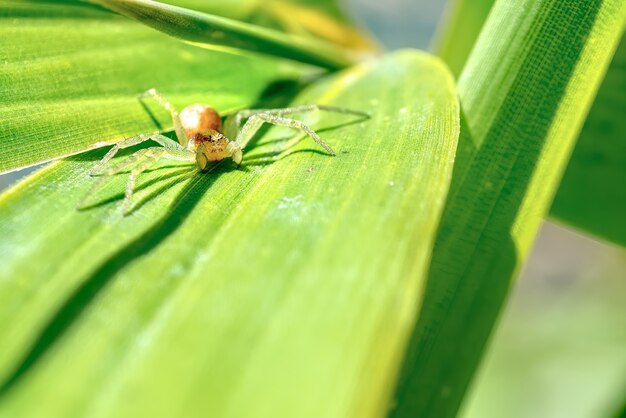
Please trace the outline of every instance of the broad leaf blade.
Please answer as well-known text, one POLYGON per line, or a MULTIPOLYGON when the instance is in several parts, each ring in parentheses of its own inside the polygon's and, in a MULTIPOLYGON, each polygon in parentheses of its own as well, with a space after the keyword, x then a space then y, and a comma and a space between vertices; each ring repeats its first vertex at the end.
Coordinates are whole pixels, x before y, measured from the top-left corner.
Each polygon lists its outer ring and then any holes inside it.
POLYGON ((95 2, 161 31, 194 44, 212 49, 219 48, 231 48, 272 55, 322 67, 332 69, 339 69, 355 63, 361 54, 341 48, 329 42, 305 37, 301 37, 222 17, 150 0, 92 0, 95 2))
POLYGON ((165 112, 147 102, 147 108, 137 98, 138 94, 152 87, 162 90, 177 107, 196 102, 208 102, 221 111, 249 106, 258 100, 267 86, 274 81, 297 77, 301 72, 285 64, 266 59, 245 57, 203 50, 186 45, 126 19, 91 7, 11 1, 5 1, 0 4, 0 59, 4 63, 0 69, 0 152, 0 172, 35 164, 142 133, 171 128, 171 120, 165 112))
POLYGON ((527 0, 515 3, 503 0, 496 3, 460 78, 459 91, 462 108, 461 133, 453 181, 437 238, 422 310, 404 366, 397 392, 398 405, 392 417, 453 417, 456 413, 507 293, 511 280, 523 262, 542 218, 547 212, 579 130, 620 38, 626 15, 626 2, 615 0, 585 2, 544 0, 527 0))
POLYGON ((376 417, 385 414, 402 354, 419 305, 423 280, 450 177, 458 130, 458 104, 452 79, 444 65, 426 54, 407 51, 344 72, 314 84, 297 101, 330 103, 371 112, 371 119, 349 120, 345 116, 322 115, 316 126, 339 153, 335 158, 316 151, 305 141, 271 164, 261 164, 260 158, 285 146, 275 140, 287 132, 272 131, 247 153, 241 170, 225 163, 205 175, 183 167, 161 168, 146 176, 138 210, 123 218, 118 207, 126 175, 118 176, 98 198, 100 205, 79 213, 73 207, 93 181, 85 174, 100 154, 92 153, 57 163, 26 181, 0 198, 0 229, 4 272, 0 292, 0 372, 4 383, 0 405, 0 416, 99 416, 326 417, 376 417), (62 376, 63 391, 51 390, 62 376))

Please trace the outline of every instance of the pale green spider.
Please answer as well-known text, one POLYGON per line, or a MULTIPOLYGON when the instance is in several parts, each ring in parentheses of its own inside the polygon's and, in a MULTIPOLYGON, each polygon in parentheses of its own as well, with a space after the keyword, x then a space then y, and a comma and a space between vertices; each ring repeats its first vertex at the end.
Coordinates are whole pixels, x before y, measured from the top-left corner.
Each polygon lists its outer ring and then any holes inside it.
POLYGON ((125 215, 131 208, 131 201, 137 177, 162 158, 182 161, 195 162, 200 170, 204 171, 211 167, 209 163, 231 158, 238 166, 244 157, 242 151, 264 123, 300 129, 332 155, 336 155, 332 148, 314 131, 301 121, 283 117, 287 115, 320 110, 369 117, 367 113, 334 106, 308 104, 276 109, 256 109, 242 110, 227 117, 222 131, 220 115, 210 106, 202 104, 195 104, 188 106, 179 114, 170 102, 163 97, 154 87, 139 95, 140 99, 150 96, 171 113, 178 142, 158 133, 144 134, 117 142, 92 169, 89 175, 103 175, 86 194, 78 205, 79 209, 84 207, 84 202, 104 184, 109 177, 130 168, 131 170, 123 204, 125 215), (119 150, 139 144, 152 139, 161 146, 146 148, 137 151, 118 164, 105 171, 101 171, 104 165, 111 160, 119 150), (242 121, 247 119, 246 123, 241 127, 242 121), (236 138, 233 142, 230 138, 236 138))

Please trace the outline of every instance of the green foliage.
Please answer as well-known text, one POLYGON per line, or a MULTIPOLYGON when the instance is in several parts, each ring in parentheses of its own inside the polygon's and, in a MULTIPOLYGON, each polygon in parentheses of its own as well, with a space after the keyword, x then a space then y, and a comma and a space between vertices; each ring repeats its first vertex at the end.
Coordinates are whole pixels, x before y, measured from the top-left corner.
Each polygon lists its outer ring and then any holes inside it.
MULTIPOLYGON (((626 224, 623 220, 623 215, 626 211, 626 188, 620 186, 626 184, 626 144, 623 139, 626 103, 626 40, 622 40, 588 116, 551 207, 550 214, 553 218, 621 245, 626 245, 626 224)), ((436 49, 455 75, 459 75, 465 63, 495 0, 481 0, 477 1, 455 0, 439 34, 436 49)))
POLYGON ((163 125, 158 124, 136 96, 140 93, 157 85, 177 107, 208 100, 218 111, 227 111, 251 105, 260 99, 264 90, 273 83, 298 77, 302 72, 294 67, 268 59, 253 58, 202 50, 182 43, 129 20, 89 6, 44 4, 22 1, 5 1, 0 4, 0 19, 7 24, 0 25, 0 59, 3 63, 0 90, 6 93, 0 95, 0 172, 34 164, 100 146, 143 133, 172 127, 162 109, 146 104, 163 125))
POLYGON ((168 0, 161 2, 207 13, 215 14, 239 20, 255 23, 262 21, 268 22, 273 9, 277 7, 282 7, 288 10, 292 10, 292 7, 300 7, 304 9, 317 11, 326 16, 340 21, 346 23, 348 20, 335 0, 318 0, 314 2, 307 0, 231 0, 227 2, 219 0, 168 0))
POLYGON ((398 404, 392 417, 451 417, 455 415, 479 360, 513 278, 526 256, 542 217, 546 214, 579 130, 621 35, 626 11, 626 4, 619 0, 594 1, 583 4, 573 1, 564 3, 551 0, 512 2, 503 0, 496 3, 459 80, 459 94, 461 102, 461 133, 453 180, 435 246, 423 308, 405 361, 396 396, 398 404))
POLYGON ((0 207, 0 235, 13 239, 1 241, 6 279, 1 281, 0 326, 0 374, 5 382, 0 414, 10 416, 248 416, 375 417, 385 410, 406 339, 414 323, 432 243, 449 184, 459 126, 458 104, 451 76, 437 59, 408 50, 321 80, 297 97, 298 102, 329 103, 372 112, 372 119, 346 120, 345 116, 324 115, 316 126, 340 154, 334 158, 314 150, 305 140, 278 159, 267 159, 285 147, 283 130, 267 135, 247 155, 241 170, 226 162, 205 175, 187 167, 165 165, 151 172, 140 185, 139 206, 128 218, 120 215, 119 204, 126 175, 119 176, 97 198, 93 208, 79 212, 73 208, 94 181, 85 173, 103 153, 92 152, 52 165, 3 196, 0 207), (62 375, 64 397, 49 388, 62 375))
MULTIPOLYGON (((393 417, 451 418, 456 413, 516 271, 524 260, 539 223, 547 211, 587 111, 622 32, 626 16, 622 0, 566 1, 547 0, 497 1, 456 87, 446 67, 437 58, 411 50, 389 54, 355 65, 359 43, 340 14, 320 18, 303 0, 275 10, 276 2, 239 1, 232 12, 249 23, 146 0, 101 0, 97 3, 193 44, 186 44, 92 4, 67 2, 47 3, 11 0, 0 5, 0 52, 3 63, 0 104, 0 170, 10 170, 101 146, 139 133, 171 130, 169 116, 155 105, 138 101, 135 95, 155 86, 178 106, 208 101, 222 113, 245 107, 274 107, 297 103, 329 103, 372 113, 369 119, 332 115, 304 116, 339 153, 333 158, 286 129, 266 129, 246 152, 242 168, 225 161, 206 174, 186 164, 160 162, 139 181, 136 209, 125 218, 119 207, 128 173, 115 176, 83 212, 74 208, 95 180, 86 174, 104 152, 93 150, 53 163, 0 196, 0 253, 3 259, 0 294, 0 417, 61 416, 382 417, 391 409, 393 417), (286 10, 304 24, 280 27, 286 10), (253 22, 259 7, 279 20, 253 22), (326 76, 323 69, 349 68, 326 76), (328 35, 337 26, 339 38, 328 35)), ((444 35, 443 48, 458 59, 452 66, 459 70, 485 7, 458 30, 468 37, 457 45, 444 35)))
POLYGON ((356 62, 357 54, 317 39, 301 37, 213 15, 148 0, 125 1, 121 0, 92 0, 95 2, 171 35, 192 43, 209 48, 233 48, 269 54, 323 67, 333 69, 343 68, 356 62))

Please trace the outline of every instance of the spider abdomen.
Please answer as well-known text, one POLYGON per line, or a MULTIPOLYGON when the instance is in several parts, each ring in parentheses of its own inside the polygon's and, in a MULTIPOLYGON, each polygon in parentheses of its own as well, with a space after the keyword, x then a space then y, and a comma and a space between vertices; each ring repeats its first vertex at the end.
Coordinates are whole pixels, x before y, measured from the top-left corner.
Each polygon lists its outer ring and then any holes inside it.
POLYGON ((194 104, 184 108, 180 115, 180 119, 185 133, 188 138, 193 138, 198 134, 202 134, 209 130, 220 132, 221 130, 221 119, 219 113, 209 106, 201 104, 194 104))

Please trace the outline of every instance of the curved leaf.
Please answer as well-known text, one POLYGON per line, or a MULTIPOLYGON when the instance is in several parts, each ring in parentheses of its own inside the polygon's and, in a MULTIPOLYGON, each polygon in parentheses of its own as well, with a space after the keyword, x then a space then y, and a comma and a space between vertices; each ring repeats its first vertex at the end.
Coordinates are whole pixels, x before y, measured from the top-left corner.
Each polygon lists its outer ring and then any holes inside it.
POLYGON ((266 59, 245 57, 193 48, 114 14, 78 4, 47 4, 36 2, 7 0, 0 3, 0 90, 0 172, 31 165, 113 142, 145 132, 171 128, 171 120, 165 112, 148 102, 144 106, 137 98, 137 94, 154 87, 162 90, 175 105, 182 106, 190 103, 208 101, 221 112, 249 106, 258 101, 269 84, 299 76, 303 72, 286 64, 266 59))
POLYGON ((119 205, 127 175, 119 175, 96 198, 93 209, 77 212, 73 208, 93 182, 85 173, 102 154, 96 151, 53 164, 0 197, 0 253, 4 261, 0 289, 0 363, 0 415, 63 417, 209 416, 214 417, 378 417, 386 412, 402 354, 419 305, 424 276, 450 178, 459 126, 458 103, 451 75, 435 57, 407 50, 323 79, 298 97, 299 102, 329 103, 372 112, 367 120, 324 114, 315 126, 338 151, 337 158, 319 152, 304 140, 278 158, 267 158, 285 147, 283 130, 271 130, 245 155, 243 168, 224 163, 205 175, 190 167, 164 165, 148 174, 139 186, 139 207, 128 217, 120 216, 119 205))

